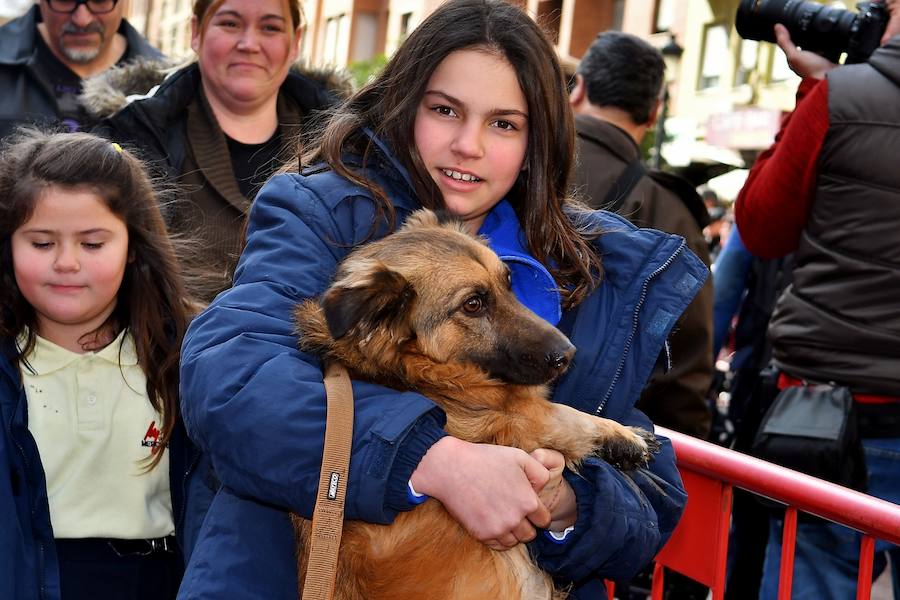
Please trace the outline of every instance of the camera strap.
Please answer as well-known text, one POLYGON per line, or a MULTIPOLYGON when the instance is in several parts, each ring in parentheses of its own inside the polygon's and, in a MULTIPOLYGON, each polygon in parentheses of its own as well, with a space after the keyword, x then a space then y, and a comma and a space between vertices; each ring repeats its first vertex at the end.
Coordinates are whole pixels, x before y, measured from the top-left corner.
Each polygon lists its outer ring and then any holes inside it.
POLYGON ((627 166, 614 183, 606 195, 600 207, 608 211, 618 213, 621 208, 633 189, 641 179, 646 174, 646 170, 639 156, 627 166))

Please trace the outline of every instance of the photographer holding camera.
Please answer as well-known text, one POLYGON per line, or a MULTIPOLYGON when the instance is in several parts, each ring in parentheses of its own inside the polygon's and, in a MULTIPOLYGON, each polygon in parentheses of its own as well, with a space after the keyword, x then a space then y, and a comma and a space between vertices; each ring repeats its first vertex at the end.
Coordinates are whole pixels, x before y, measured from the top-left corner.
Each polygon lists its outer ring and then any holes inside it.
MULTIPOLYGON (((796 47, 786 26, 775 25, 775 36, 792 69, 802 77, 794 112, 785 120, 773 146, 759 156, 738 199, 735 213, 744 243, 755 256, 768 259, 795 252, 793 282, 779 298, 768 328, 781 398, 787 389, 848 389, 852 397, 846 423, 857 428, 862 452, 857 475, 831 479, 895 503, 900 503, 900 249, 896 238, 900 223, 900 170, 896 159, 900 144, 900 36, 900 0, 887 0, 880 45, 864 63, 840 66, 820 55, 796 47)), ((816 520, 798 524, 792 598, 843 599, 855 597, 860 534, 840 526, 816 520)), ((781 548, 781 519, 772 517, 760 599, 777 597, 781 548)), ((895 598, 900 598, 900 548, 878 541, 874 577, 885 568, 887 552, 891 554, 895 598)), ((817 405, 812 414, 822 414, 817 405)))

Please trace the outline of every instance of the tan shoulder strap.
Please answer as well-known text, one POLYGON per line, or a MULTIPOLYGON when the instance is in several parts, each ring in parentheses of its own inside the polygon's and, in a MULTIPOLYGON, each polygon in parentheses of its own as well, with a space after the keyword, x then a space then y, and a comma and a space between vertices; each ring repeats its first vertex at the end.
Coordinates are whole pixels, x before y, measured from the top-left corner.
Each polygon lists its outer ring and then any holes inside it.
POLYGON ((330 362, 326 367, 324 380, 327 398, 327 412, 324 450, 317 498, 312 521, 312 530, 306 576, 303 587, 302 600, 330 600, 333 595, 336 575, 338 554, 342 532, 345 498, 353 430, 354 408, 351 383, 346 369, 338 363, 330 362))

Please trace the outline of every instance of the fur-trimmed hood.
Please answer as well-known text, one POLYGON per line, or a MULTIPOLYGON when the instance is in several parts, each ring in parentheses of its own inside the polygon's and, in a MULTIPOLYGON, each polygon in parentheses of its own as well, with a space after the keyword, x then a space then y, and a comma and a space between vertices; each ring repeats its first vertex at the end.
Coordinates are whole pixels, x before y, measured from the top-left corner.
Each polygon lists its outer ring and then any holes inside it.
MULTIPOLYGON (((140 58, 124 65, 113 67, 99 74, 84 80, 80 97, 81 102, 91 117, 98 120, 109 117, 123 108, 133 101, 152 96, 166 77, 189 65, 194 61, 180 62, 164 59, 140 58)), ((302 76, 322 86, 339 99, 347 98, 353 91, 353 85, 348 72, 334 69, 308 67, 298 63, 291 68, 291 72, 302 76)))

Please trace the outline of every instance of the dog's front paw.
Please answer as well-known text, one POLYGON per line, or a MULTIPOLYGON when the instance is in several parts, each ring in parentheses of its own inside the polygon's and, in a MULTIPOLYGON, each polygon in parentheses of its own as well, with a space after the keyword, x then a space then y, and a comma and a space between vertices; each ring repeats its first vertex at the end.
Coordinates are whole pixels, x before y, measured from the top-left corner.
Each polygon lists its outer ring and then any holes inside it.
POLYGON ((603 446, 599 450, 600 457, 619 469, 625 471, 646 466, 654 454, 660 450, 660 444, 653 433, 638 427, 624 427, 620 435, 614 436, 606 440, 603 446))

